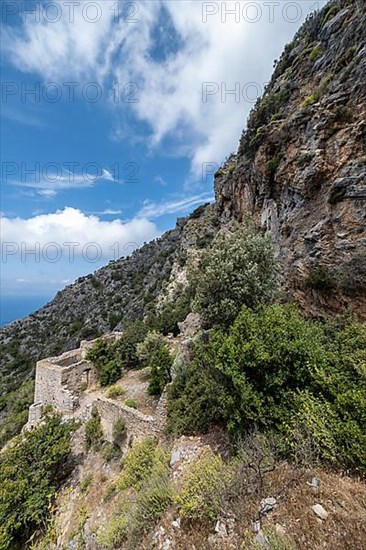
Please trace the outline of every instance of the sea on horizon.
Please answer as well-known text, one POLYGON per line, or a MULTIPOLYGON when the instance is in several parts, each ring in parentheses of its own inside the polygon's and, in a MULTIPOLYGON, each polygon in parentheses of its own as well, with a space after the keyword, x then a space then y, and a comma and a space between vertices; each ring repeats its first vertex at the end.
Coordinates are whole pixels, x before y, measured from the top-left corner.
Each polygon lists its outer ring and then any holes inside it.
POLYGON ((2 327, 16 320, 23 318, 39 309, 51 300, 52 296, 18 296, 6 295, 0 297, 0 326, 2 327))

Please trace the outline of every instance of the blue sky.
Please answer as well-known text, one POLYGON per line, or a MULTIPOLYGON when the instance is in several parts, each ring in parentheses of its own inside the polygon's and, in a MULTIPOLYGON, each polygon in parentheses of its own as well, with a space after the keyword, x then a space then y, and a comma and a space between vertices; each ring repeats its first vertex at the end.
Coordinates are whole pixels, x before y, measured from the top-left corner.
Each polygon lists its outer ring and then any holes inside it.
POLYGON ((2 0, 1 201, 2 223, 1 292, 3 296, 50 296, 80 275, 92 272, 112 259, 125 254, 173 226, 177 217, 187 214, 200 204, 213 199, 213 171, 236 147, 250 109, 271 75, 273 63, 307 15, 325 2, 227 2, 173 1, 119 2, 106 0, 69 2, 58 0, 53 2, 2 0))

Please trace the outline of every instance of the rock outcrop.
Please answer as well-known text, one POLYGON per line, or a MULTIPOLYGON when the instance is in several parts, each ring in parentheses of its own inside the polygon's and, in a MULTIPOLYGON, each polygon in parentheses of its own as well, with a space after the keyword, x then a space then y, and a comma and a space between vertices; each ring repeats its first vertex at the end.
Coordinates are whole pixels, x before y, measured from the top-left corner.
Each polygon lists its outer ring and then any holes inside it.
POLYGON ((291 44, 287 45, 264 95, 252 111, 237 154, 232 156, 216 175, 215 190, 218 210, 222 220, 242 219, 246 213, 254 214, 261 225, 273 234, 284 269, 284 281, 291 294, 308 313, 317 315, 326 312, 340 312, 348 306, 366 320, 366 3, 353 0, 337 0, 328 4, 321 12, 309 18, 297 34, 291 44))

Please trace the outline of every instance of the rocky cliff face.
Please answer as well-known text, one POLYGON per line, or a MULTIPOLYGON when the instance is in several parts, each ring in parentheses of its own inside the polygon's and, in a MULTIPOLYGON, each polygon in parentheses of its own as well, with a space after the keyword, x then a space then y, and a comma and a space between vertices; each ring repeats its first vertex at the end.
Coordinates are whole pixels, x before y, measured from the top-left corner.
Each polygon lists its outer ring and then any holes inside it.
POLYGON ((249 118, 247 128, 242 137, 237 155, 233 155, 216 175, 215 188, 218 211, 223 222, 234 217, 240 219, 248 212, 255 215, 263 227, 270 230, 278 246, 278 251, 284 267, 284 281, 291 295, 310 313, 339 312, 348 306, 366 320, 366 6, 364 2, 353 0, 339 0, 330 3, 320 12, 307 20, 291 44, 287 45, 263 97, 256 105, 249 118))

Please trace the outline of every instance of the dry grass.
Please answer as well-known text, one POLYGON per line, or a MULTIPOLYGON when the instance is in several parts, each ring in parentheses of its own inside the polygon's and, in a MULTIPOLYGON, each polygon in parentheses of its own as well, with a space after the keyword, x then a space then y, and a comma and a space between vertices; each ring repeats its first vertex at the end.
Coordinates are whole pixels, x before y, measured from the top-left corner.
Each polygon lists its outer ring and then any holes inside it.
MULTIPOLYGON (((255 544, 252 530, 252 521, 257 517, 261 497, 276 496, 278 505, 276 509, 262 517, 261 525, 265 532, 274 532, 279 524, 284 530, 285 534, 284 542, 292 542, 294 547, 300 550, 365 550, 366 530, 366 488, 363 481, 316 469, 310 471, 295 469, 284 463, 265 476, 265 481, 261 490, 254 489, 252 494, 244 488, 242 494, 233 503, 234 505, 230 511, 236 519, 234 533, 229 537, 216 540, 216 546, 208 545, 208 538, 214 534, 215 523, 182 521, 180 530, 172 528, 172 523, 178 516, 177 510, 171 508, 159 523, 165 530, 164 538, 173 539, 175 550, 205 550, 210 548, 222 550, 259 550, 255 544), (325 521, 318 519, 311 507, 317 503, 321 504, 329 514, 325 521), (320 482, 319 491, 314 495, 310 483, 313 476, 319 477, 320 482)), ((147 550, 151 548, 151 535, 144 539, 140 549, 147 550)), ((290 548, 284 544, 283 548, 290 548)))
MULTIPOLYGON (((366 486, 362 481, 341 476, 335 473, 328 473, 321 470, 317 470, 295 482, 280 501, 277 509, 267 516, 264 526, 279 523, 292 538, 300 549, 307 549, 316 550, 322 548, 333 550, 364 550, 366 546, 366 486), (321 504, 329 514, 328 518, 324 521, 317 518, 311 507, 317 503, 321 504), (309 483, 313 474, 320 479, 319 494, 313 494, 309 483)), ((288 467, 274 473, 274 485, 282 485, 292 474, 288 467)))

